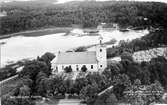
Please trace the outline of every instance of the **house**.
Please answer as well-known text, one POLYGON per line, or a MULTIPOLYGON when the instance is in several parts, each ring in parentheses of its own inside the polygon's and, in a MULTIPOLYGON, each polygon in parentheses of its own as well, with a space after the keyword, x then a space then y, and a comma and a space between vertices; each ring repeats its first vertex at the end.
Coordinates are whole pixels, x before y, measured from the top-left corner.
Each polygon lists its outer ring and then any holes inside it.
POLYGON ((66 67, 71 67, 72 69, 72 71, 81 71, 81 68, 84 66, 86 66, 87 70, 91 72, 96 72, 104 70, 107 66, 107 62, 106 47, 103 43, 102 45, 102 39, 103 39, 100 35, 99 39, 99 43, 100 44, 96 45, 95 51, 79 52, 58 52, 56 56, 52 61, 51 63, 52 67, 52 73, 55 74, 58 72, 63 72, 66 67))

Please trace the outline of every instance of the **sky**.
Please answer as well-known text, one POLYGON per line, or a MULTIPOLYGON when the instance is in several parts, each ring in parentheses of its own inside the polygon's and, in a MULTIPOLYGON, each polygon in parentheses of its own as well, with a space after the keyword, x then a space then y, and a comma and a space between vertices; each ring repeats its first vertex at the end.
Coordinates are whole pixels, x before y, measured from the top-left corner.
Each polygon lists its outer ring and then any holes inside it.
MULTIPOLYGON (((156 1, 156 2, 164 2, 167 3, 167 0, 129 0, 129 1, 156 1)), ((70 2, 70 1, 84 1, 84 0, 57 0, 58 2, 57 3, 66 3, 66 2, 70 2)), ((30 0, 0 0, 0 2, 11 2, 11 1, 30 1, 30 0)), ((96 0, 96 1, 112 1, 112 0, 96 0)), ((119 1, 119 0, 115 0, 115 1, 119 1)), ((56 0, 55 0, 56 1, 56 0)))

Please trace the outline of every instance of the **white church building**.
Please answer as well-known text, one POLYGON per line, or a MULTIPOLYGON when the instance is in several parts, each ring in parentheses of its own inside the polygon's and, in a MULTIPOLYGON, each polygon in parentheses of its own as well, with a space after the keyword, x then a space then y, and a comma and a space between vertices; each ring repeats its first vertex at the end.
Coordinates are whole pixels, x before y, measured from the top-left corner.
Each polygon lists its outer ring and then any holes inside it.
POLYGON ((71 66, 73 72, 74 71, 81 71, 81 69, 84 65, 85 67, 86 65, 87 71, 92 72, 96 72, 104 70, 107 66, 107 60, 106 47, 103 43, 102 45, 102 39, 104 38, 100 37, 99 39, 100 43, 97 45, 96 46, 95 51, 79 52, 61 52, 57 53, 56 57, 52 60, 51 65, 52 63, 52 74, 55 74, 59 72, 64 72, 64 69, 67 67, 71 66))

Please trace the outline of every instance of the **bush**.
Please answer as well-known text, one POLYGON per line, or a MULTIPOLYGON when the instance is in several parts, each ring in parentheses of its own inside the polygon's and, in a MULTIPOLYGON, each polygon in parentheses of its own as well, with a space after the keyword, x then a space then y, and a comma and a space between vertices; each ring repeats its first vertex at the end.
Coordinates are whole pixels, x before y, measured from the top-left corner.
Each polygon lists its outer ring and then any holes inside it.
POLYGON ((82 72, 86 72, 87 70, 87 68, 84 64, 81 69, 82 72))
POLYGON ((71 66, 66 66, 68 67, 64 67, 66 68, 64 69, 66 73, 68 73, 72 72, 72 70, 71 66))
POLYGON ((1 81, 12 76, 16 75, 16 70, 12 68, 8 67, 7 68, 1 69, 0 70, 0 81, 1 81))

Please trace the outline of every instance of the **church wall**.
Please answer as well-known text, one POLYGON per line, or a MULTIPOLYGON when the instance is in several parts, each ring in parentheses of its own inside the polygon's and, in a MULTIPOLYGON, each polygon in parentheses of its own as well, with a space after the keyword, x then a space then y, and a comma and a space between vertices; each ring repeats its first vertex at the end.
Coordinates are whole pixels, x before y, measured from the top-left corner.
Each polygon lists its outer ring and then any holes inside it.
MULTIPOLYGON (((77 71, 77 65, 78 65, 78 68, 79 70, 78 71, 81 71, 82 66, 85 65, 87 68, 88 71, 91 71, 94 72, 94 71, 98 71, 98 65, 97 64, 63 64, 63 65, 62 64, 59 64, 60 65, 54 66, 54 68, 53 68, 53 72, 55 71, 55 73, 57 72, 63 72, 65 67, 67 67, 67 66, 71 66, 71 67, 73 71, 77 71), (93 69, 91 69, 91 65, 93 65, 93 69), (57 67, 58 71, 56 71, 56 67, 57 67)), ((53 73, 53 74, 55 74, 53 73)))

